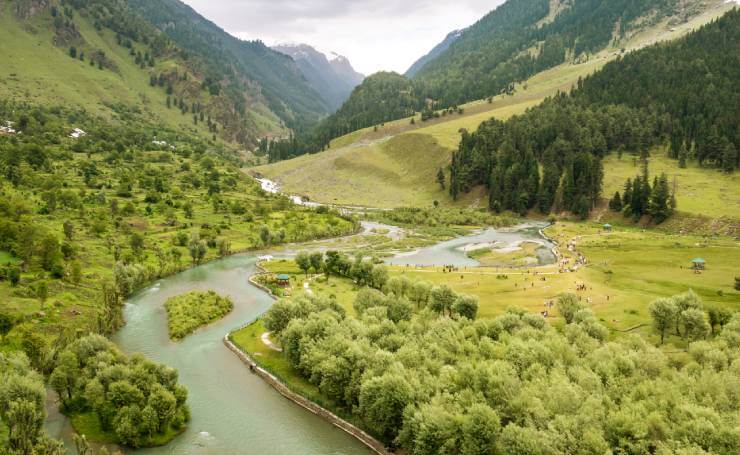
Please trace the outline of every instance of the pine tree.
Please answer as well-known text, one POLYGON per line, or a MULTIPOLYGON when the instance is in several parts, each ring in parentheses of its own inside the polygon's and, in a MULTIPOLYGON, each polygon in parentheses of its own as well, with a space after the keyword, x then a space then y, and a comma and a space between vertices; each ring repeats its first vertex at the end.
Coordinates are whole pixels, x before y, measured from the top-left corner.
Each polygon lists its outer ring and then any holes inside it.
POLYGON ((632 180, 628 178, 625 184, 624 193, 622 200, 623 207, 625 210, 626 214, 632 214, 633 192, 633 184, 632 180))
POLYGON ((655 179, 651 193, 650 200, 650 214, 657 225, 663 222, 671 215, 670 202, 670 193, 667 176, 664 172, 660 177, 655 179))
POLYGON ((686 168, 687 166, 688 153, 688 149, 685 142, 682 142, 678 155, 679 163, 679 167, 682 168, 686 168))
POLYGON ((437 177, 437 181, 440 185, 442 190, 446 189, 445 188, 445 184, 446 180, 445 174, 442 168, 438 169, 437 177))
POLYGON ((621 212, 623 207, 622 200, 622 199, 618 190, 610 201, 609 206, 610 210, 614 211, 615 212, 621 212))

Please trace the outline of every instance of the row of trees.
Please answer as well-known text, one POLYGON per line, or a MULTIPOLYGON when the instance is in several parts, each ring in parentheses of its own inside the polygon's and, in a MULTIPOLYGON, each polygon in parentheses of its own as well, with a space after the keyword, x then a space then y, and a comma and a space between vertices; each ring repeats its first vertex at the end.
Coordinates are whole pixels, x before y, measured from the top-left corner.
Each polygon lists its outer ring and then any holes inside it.
MULTIPOLYGON (((385 293, 367 289, 359 292, 354 305, 358 316, 350 318, 334 300, 306 296, 277 303, 265 316, 265 325, 276 334, 292 367, 319 388, 326 406, 337 406, 350 413, 374 436, 411 454, 461 453, 476 454, 609 453, 661 453, 692 452, 735 453, 740 447, 734 419, 740 405, 726 396, 737 387, 736 365, 740 348, 740 316, 728 320, 715 340, 705 341, 693 327, 691 310, 684 310, 680 328, 682 335, 692 340, 686 359, 670 357, 635 335, 608 342, 608 331, 574 294, 561 296, 557 306, 567 325, 560 331, 549 326, 543 317, 513 309, 494 319, 473 319, 435 310, 435 306, 452 301, 440 287, 429 293, 429 306, 416 310, 397 287, 412 289, 416 286, 389 282, 385 293), (652 426, 662 429, 657 432, 648 430, 652 426)), ((453 307, 463 308, 463 297, 453 307)))
POLYGON ((663 344, 666 336, 673 332, 688 343, 706 338, 710 333, 714 334, 717 327, 721 330, 731 321, 733 316, 731 312, 725 309, 710 308, 705 314, 702 303, 699 298, 693 291, 671 297, 658 299, 650 305, 649 310, 655 330, 660 334, 660 343, 663 344))

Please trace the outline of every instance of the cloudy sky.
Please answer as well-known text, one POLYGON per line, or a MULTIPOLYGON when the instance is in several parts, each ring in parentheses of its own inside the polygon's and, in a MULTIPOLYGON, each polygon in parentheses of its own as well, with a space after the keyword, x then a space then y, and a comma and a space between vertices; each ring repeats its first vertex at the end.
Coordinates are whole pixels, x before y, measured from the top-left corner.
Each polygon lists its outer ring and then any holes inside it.
POLYGON ((368 74, 381 70, 405 71, 415 60, 425 54, 452 30, 469 26, 504 0, 182 0, 203 15, 234 35, 244 39, 260 39, 268 45, 284 42, 307 43, 325 52, 332 51, 347 56, 358 71, 368 74))

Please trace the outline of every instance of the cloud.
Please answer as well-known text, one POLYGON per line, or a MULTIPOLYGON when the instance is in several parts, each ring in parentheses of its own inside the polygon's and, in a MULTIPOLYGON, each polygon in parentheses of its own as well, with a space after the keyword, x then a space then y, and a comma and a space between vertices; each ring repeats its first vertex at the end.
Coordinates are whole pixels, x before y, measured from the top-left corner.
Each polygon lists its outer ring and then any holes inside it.
POLYGON ((404 71, 417 59, 426 53, 452 30, 469 26, 505 0, 496 0, 362 0, 183 0, 189 5, 230 33, 243 39, 260 39, 269 45, 281 42, 296 42, 310 44, 325 52, 333 51, 348 57, 357 70, 367 74, 382 70, 404 71))

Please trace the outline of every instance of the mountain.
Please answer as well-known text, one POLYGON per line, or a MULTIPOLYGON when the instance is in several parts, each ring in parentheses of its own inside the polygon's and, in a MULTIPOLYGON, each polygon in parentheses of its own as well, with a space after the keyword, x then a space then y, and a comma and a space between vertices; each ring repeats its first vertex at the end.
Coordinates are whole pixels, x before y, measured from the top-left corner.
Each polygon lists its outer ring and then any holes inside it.
POLYGON ((236 92, 256 83, 261 96, 265 98, 271 110, 281 118, 291 129, 298 130, 312 126, 328 112, 328 107, 317 92, 311 88, 293 60, 278 52, 272 50, 259 41, 242 41, 232 36, 178 0, 128 0, 128 5, 155 26, 185 51, 196 56, 213 76, 226 79, 236 92))
POLYGON ((329 57, 329 62, 334 71, 341 79, 349 82, 353 87, 353 88, 360 84, 365 78, 366 76, 356 71, 347 58, 332 52, 329 57))
MULTIPOLYGON (((717 167, 730 174, 739 164, 740 136, 737 120, 740 116, 740 97, 736 89, 740 81, 740 53, 740 10, 734 9, 720 19, 677 41, 644 48, 607 64, 602 70, 580 81, 571 94, 559 94, 521 115, 505 122, 495 119, 484 122, 473 135, 463 131, 460 147, 452 156, 450 193, 454 198, 478 185, 486 185, 489 190, 489 207, 495 211, 508 210, 524 213, 537 206, 542 213, 567 210, 586 218, 601 195, 604 171, 602 161, 610 153, 630 153, 648 165, 651 150, 668 146, 668 157, 678 161, 678 166, 684 168, 694 159, 700 167, 717 167)), ((624 204, 619 197, 618 209, 638 219, 648 214, 658 223, 664 221, 674 209, 669 200, 671 190, 667 179, 649 175, 645 172, 625 187, 624 204)))
POLYGON ((303 154, 310 150, 322 150, 335 138, 360 129, 388 121, 413 115, 422 105, 410 80, 394 72, 380 72, 366 78, 360 85, 355 88, 349 98, 338 111, 326 118, 310 133, 286 140, 262 143, 261 150, 269 156, 270 162, 279 161, 303 154))
POLYGON ((329 107, 310 86, 293 60, 257 42, 245 42, 232 37, 177 0, 129 1, 106 0, 72 1, 25 0, 21 2, 0 2, 0 38, 4 44, 0 49, 0 94, 9 99, 48 105, 56 104, 83 108, 92 113, 125 121, 138 119, 180 129, 187 129, 209 138, 215 137, 242 147, 252 147, 264 136, 286 136, 289 129, 308 129, 329 113, 329 107))
POLYGON ((446 50, 423 67, 414 77, 424 86, 424 95, 439 102, 442 107, 484 98, 510 90, 512 83, 523 80, 541 71, 564 63, 582 61, 610 45, 615 47, 635 33, 650 28, 667 17, 673 17, 675 23, 680 23, 705 6, 703 0, 510 0, 492 11, 468 29, 446 50))
MULTIPOLYGON (((727 8, 723 0, 562 0, 509 0, 466 29, 448 47, 426 63, 407 83, 396 82, 409 88, 404 93, 405 97, 413 96, 415 100, 404 100, 405 106, 424 111, 422 121, 434 117, 436 111, 456 108, 461 104, 513 92, 516 84, 544 71, 562 65, 574 65, 587 62, 600 52, 610 48, 618 54, 622 46, 637 35, 644 34, 653 36, 645 42, 655 42, 668 32, 662 27, 673 27, 712 9, 727 8)), ((291 140, 291 156, 325 149, 331 140, 350 131, 409 116, 407 109, 381 113, 383 104, 396 104, 396 100, 383 99, 384 84, 369 84, 362 98, 377 100, 364 114, 351 96, 340 110, 323 122, 311 133, 291 140)))
POLYGON ((353 89, 364 79, 363 75, 357 73, 345 57, 333 54, 329 57, 306 44, 278 44, 271 48, 276 51, 289 56, 294 60, 312 88, 317 91, 332 110, 338 109, 349 97, 353 89))
POLYGON ((428 63, 438 57, 452 45, 457 39, 461 37, 465 30, 464 28, 460 30, 456 30, 448 34, 442 42, 437 45, 427 54, 419 59, 408 69, 404 75, 407 77, 412 78, 428 63))

